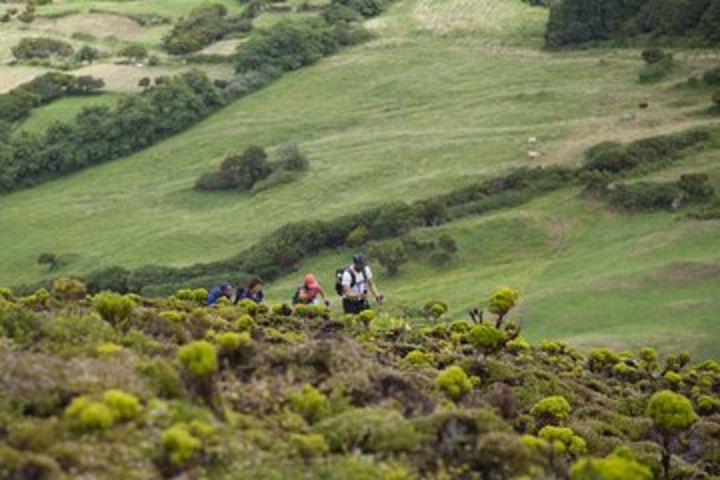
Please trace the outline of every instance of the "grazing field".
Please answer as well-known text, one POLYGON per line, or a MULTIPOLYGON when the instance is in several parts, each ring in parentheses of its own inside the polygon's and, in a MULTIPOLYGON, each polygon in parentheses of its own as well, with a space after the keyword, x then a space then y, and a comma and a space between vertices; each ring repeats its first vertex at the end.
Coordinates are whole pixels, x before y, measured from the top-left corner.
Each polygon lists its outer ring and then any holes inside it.
MULTIPOLYGON (((676 84, 707 67, 707 59, 680 55, 680 64, 669 79, 654 85, 639 85, 636 77, 642 62, 636 50, 591 50, 553 54, 540 49, 546 10, 527 6, 519 0, 460 2, 420 0, 399 3, 383 16, 367 23, 377 38, 287 76, 263 90, 234 103, 190 130, 136 155, 87 170, 26 191, 0 197, 0 224, 9 225, 0 236, 0 285, 33 282, 52 275, 35 263, 39 254, 50 252, 73 259, 56 274, 80 274, 109 265, 135 267, 150 263, 178 266, 227 258, 284 223, 302 219, 326 219, 391 200, 417 200, 517 166, 581 163, 583 150, 603 140, 626 141, 719 121, 702 114, 709 105, 709 91, 674 88, 676 84), (311 170, 299 180, 256 195, 194 192, 192 186, 200 174, 216 168, 224 156, 256 143, 270 149, 294 139, 311 159, 311 170), (526 141, 532 135, 539 138, 541 157, 528 161, 526 141)), ((454 318, 483 300, 494 286, 504 283, 522 288, 525 298, 518 314, 526 322, 530 336, 566 338, 580 345, 603 343, 635 346, 647 338, 664 347, 686 347, 707 356, 720 334, 712 322, 719 284, 715 267, 720 257, 713 246, 720 234, 719 222, 690 223, 670 214, 625 216, 579 199, 576 191, 562 191, 523 207, 446 226, 460 240, 461 256, 445 269, 413 263, 395 279, 382 279, 391 307, 420 302, 429 296, 449 301, 454 318), (670 272, 690 266, 687 281, 675 281, 670 272), (681 340, 672 334, 684 328, 681 340)), ((141 76, 156 76, 161 69, 101 65, 89 66, 79 72, 103 77, 113 91, 133 90, 141 76)), ((99 4, 132 13, 168 13, 177 2, 62 2, 41 11, 99 4)), ((694 157, 658 176, 700 170, 718 176, 716 151, 694 157)), ((311 260, 307 266, 327 276, 348 252, 311 260)), ((274 284, 270 291, 274 299, 288 299, 295 277, 274 284)))
POLYGON ((112 108, 117 102, 119 95, 115 94, 100 94, 96 95, 81 97, 67 97, 40 108, 34 109, 29 117, 19 126, 22 130, 40 134, 51 125, 56 122, 64 122, 75 117, 84 108, 90 106, 107 106, 112 108))

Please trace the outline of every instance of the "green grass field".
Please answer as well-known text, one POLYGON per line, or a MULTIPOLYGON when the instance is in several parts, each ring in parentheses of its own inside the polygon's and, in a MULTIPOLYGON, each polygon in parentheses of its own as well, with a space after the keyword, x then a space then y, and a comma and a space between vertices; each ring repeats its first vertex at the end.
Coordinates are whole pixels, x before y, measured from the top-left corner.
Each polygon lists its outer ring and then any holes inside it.
MULTIPOLYGON (((378 38, 287 76, 271 86, 237 102, 188 131, 129 158, 118 160, 24 191, 0 197, 0 243, 0 284, 32 283, 49 275, 34 262, 40 253, 51 252, 73 259, 59 274, 81 274, 110 264, 134 267, 150 263, 176 266, 227 258, 284 223, 301 219, 325 219, 391 200, 423 198, 529 162, 525 151, 528 136, 538 136, 543 154, 537 164, 578 164, 586 147, 607 139, 624 141, 712 122, 697 113, 707 107, 709 92, 671 88, 707 61, 685 59, 670 80, 651 86, 640 86, 636 80, 641 63, 637 51, 623 50, 550 53, 540 50, 545 10, 526 6, 518 0, 447 1, 418 0, 403 2, 368 24, 378 38), (256 144, 272 148, 292 138, 311 158, 312 168, 301 180, 256 195, 194 192, 191 185, 200 174, 216 167, 225 154, 256 144), (628 126, 618 120, 629 112, 637 112, 638 119, 628 126), (635 111, 641 101, 651 102, 648 111, 635 111)), ((559 337, 584 346, 596 343, 636 346, 645 342, 707 354, 720 336, 715 318, 720 288, 717 272, 683 282, 663 281, 663 275, 692 262, 713 268, 720 259, 715 243, 720 236, 719 222, 689 223, 669 214, 623 216, 579 200, 575 191, 562 191, 524 207, 446 226, 460 240, 461 256, 446 269, 415 263, 395 279, 380 278, 392 306, 419 303, 431 296, 448 300, 456 318, 472 305, 481 304, 495 285, 509 284, 523 290, 523 302, 517 313, 533 338, 559 337)), ((307 267, 330 276, 348 252, 312 259, 307 267)), ((717 152, 689 159, 675 169, 716 171, 717 152)), ((297 275, 270 286, 271 300, 287 300, 297 275)), ((143 8, 150 2, 123 2, 112 8, 143 8)), ((58 104, 55 111, 70 109, 70 104, 58 104)))

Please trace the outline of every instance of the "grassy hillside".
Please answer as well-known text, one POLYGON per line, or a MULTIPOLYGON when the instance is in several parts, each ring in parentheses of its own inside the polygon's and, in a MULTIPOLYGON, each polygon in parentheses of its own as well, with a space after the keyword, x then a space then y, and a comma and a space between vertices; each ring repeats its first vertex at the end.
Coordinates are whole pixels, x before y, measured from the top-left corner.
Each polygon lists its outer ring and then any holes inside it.
MULTIPOLYGON (((72 260, 59 274, 81 274, 103 266, 182 265, 227 258, 279 226, 301 218, 323 219, 395 199, 411 200, 442 192, 512 167, 527 165, 526 138, 538 136, 543 157, 533 164, 578 164, 584 149, 603 140, 628 140, 713 121, 697 113, 708 106, 708 91, 672 88, 675 83, 707 67, 707 60, 678 54, 680 65, 668 81, 650 86, 638 84, 639 51, 603 50, 551 54, 540 50, 546 10, 525 5, 520 0, 459 2, 420 0, 403 2, 368 24, 378 38, 283 78, 270 87, 237 102, 187 132, 136 155, 45 184, 35 189, 0 197, 0 224, 11 226, 0 237, 0 284, 31 282, 49 276, 35 261, 39 253, 52 252, 72 260), (233 193, 198 193, 190 188, 199 174, 215 168, 224 155, 254 144, 272 147, 294 139, 312 160, 311 170, 297 182, 252 196, 233 193), (628 125, 620 120, 631 111, 638 117, 628 125), (650 102, 648 110, 636 110, 639 102, 650 102)), ((421 302, 429 296, 447 298, 455 318, 482 300, 489 287, 498 284, 514 284, 528 293, 519 315, 529 319, 529 335, 569 338, 579 344, 610 343, 638 345, 644 335, 667 347, 678 343, 706 356, 718 331, 703 339, 716 304, 710 298, 718 286, 718 274, 690 275, 690 282, 660 282, 666 270, 691 261, 716 266, 719 257, 711 245, 720 230, 717 221, 698 224, 676 221, 673 215, 625 216, 577 200, 576 192, 567 190, 525 207, 447 226, 461 243, 460 258, 445 270, 414 264, 396 279, 381 279, 392 305, 421 302), (673 303, 680 320, 672 321, 662 303, 673 303), (671 327, 687 328, 682 339, 673 339, 671 327)), ((307 268, 328 274, 340 263, 340 256, 313 259, 307 268)), ((295 281, 289 278, 271 287, 272 296, 286 300, 295 281)), ((717 152, 689 160, 702 169, 710 168, 717 152)))
POLYGON ((500 328, 463 321, 420 328, 385 315, 332 316, 322 308, 309 306, 293 314, 254 304, 203 306, 207 291, 185 290, 172 297, 149 299, 105 292, 93 297, 86 296, 82 283, 62 279, 49 292, 18 298, 0 290, 0 399, 0 478, 54 479, 86 478, 147 480, 161 478, 383 480, 540 478, 578 480, 593 478, 648 480, 655 478, 710 478, 719 470, 718 449, 720 364, 714 360, 699 362, 685 354, 660 359, 653 349, 618 354, 604 348, 585 355, 560 342, 544 342, 532 347, 510 324, 500 328))

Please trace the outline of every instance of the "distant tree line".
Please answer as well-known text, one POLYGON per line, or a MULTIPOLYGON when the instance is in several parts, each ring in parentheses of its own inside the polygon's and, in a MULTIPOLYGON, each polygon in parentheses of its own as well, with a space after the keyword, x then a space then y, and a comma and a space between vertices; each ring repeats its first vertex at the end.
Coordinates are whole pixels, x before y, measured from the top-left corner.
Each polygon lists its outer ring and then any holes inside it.
POLYGON ((56 72, 49 72, 38 77, 13 89, 6 94, 0 94, 0 121, 13 122, 23 119, 36 107, 47 104, 65 96, 72 96, 89 95, 99 92, 104 86, 104 80, 88 76, 77 76, 56 72))
POLYGON ((43 181, 92 165, 129 155, 142 149, 165 137, 184 130, 226 103, 226 96, 200 71, 191 71, 166 80, 140 94, 123 97, 113 109, 103 106, 85 107, 71 123, 56 123, 40 135, 25 132, 12 136, 8 135, 0 136, 0 192, 6 192, 34 185, 43 181))
POLYGON ((552 5, 545 38, 547 47, 552 48, 570 47, 593 42, 611 41, 624 42, 629 39, 652 38, 656 43, 658 39, 671 39, 690 46, 717 45, 720 41, 720 2, 713 0, 561 0, 552 5))

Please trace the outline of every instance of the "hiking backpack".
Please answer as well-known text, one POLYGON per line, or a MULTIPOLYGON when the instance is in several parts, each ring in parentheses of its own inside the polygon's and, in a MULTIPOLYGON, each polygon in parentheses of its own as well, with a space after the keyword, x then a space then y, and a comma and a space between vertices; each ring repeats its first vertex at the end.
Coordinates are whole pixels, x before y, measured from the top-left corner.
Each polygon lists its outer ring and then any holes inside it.
MULTIPOLYGON (((348 271, 351 277, 350 287, 353 288, 357 282, 356 278, 356 274, 350 266, 346 266, 336 270, 336 274, 335 291, 339 296, 343 296, 343 288, 342 281, 344 273, 348 271)), ((367 282, 367 266, 363 268, 362 274, 367 282)))

